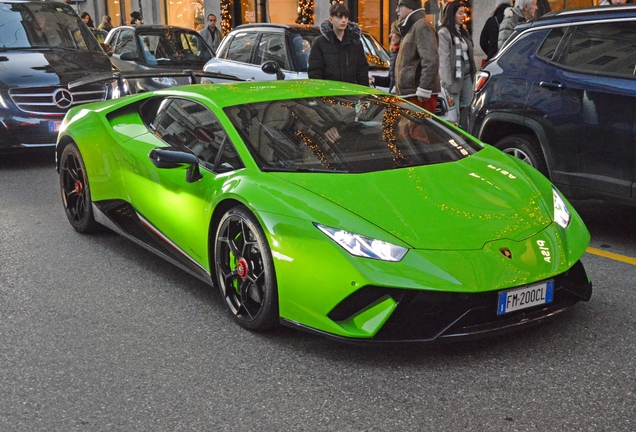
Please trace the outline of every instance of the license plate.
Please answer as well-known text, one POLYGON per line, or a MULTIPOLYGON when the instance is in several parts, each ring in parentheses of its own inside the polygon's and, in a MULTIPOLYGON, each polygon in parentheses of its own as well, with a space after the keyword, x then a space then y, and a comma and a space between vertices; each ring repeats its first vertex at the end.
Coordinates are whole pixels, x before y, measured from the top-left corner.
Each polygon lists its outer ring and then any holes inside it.
POLYGON ((549 281, 520 288, 499 292, 497 314, 500 315, 538 305, 549 303, 553 302, 554 286, 554 281, 549 281))
POLYGON ((49 121, 49 131, 52 132, 59 132, 62 122, 60 121, 49 121))

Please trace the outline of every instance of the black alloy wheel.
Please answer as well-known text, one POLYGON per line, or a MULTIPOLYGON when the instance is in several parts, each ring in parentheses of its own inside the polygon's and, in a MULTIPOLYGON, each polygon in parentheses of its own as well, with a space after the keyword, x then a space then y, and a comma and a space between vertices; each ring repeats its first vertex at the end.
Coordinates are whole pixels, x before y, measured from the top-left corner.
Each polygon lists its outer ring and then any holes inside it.
POLYGON ((258 221, 252 213, 244 206, 237 206, 227 211, 222 218, 216 231, 214 257, 217 283, 230 311, 237 322, 246 329, 258 331, 268 330, 277 326, 279 317, 278 304, 278 293, 271 252, 265 235, 258 221))
POLYGON ((61 156, 59 178, 63 203, 68 220, 75 230, 82 233, 87 233, 95 231, 97 224, 94 218, 89 185, 85 166, 79 150, 75 144, 71 143, 66 146, 63 151, 61 156))

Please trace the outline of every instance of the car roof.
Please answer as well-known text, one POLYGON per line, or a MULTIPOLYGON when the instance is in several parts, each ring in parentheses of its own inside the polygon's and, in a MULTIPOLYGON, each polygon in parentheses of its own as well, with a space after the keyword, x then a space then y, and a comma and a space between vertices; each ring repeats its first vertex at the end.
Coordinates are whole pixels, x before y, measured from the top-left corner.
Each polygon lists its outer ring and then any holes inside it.
POLYGON ((196 31, 190 28, 183 27, 170 25, 152 24, 146 25, 129 25, 119 26, 115 29, 132 29, 136 31, 157 31, 170 30, 170 29, 187 31, 196 33, 196 31))
POLYGON ((516 27, 516 31, 520 32, 530 28, 536 29, 541 27, 583 22, 632 18, 636 18, 636 4, 626 4, 624 5, 600 6, 585 8, 566 9, 550 12, 535 20, 520 25, 516 27))
POLYGON ((286 31, 294 33, 309 34, 315 34, 320 33, 320 29, 317 27, 309 27, 291 24, 291 25, 284 24, 270 23, 253 23, 249 24, 243 24, 235 27, 233 31, 240 30, 275 30, 286 31))
POLYGON ((308 97, 316 97, 377 94, 391 97, 379 90, 368 87, 343 82, 320 80, 273 80, 271 81, 249 81, 234 83, 190 85, 175 87, 157 91, 153 94, 164 96, 179 96, 188 93, 197 95, 212 100, 214 104, 222 108, 244 104, 281 100, 296 99, 308 97))

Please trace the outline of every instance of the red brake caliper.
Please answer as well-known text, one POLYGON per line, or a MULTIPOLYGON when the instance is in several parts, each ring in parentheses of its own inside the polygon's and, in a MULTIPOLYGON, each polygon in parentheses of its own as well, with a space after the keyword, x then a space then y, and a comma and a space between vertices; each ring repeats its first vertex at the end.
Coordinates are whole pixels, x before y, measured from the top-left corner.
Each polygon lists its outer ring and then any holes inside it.
POLYGON ((242 279, 246 279, 247 278, 249 269, 248 264, 244 258, 240 258, 237 264, 236 268, 238 276, 242 278, 242 279))
POLYGON ((83 187, 81 182, 78 179, 75 183, 75 192, 79 195, 81 195, 83 187))

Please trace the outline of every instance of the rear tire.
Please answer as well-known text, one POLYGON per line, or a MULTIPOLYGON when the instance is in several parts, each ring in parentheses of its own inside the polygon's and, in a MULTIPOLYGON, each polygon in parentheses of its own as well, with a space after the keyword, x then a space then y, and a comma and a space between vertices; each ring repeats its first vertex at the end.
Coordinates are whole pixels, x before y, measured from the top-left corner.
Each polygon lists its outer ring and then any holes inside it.
POLYGON ((547 165, 538 140, 533 135, 512 135, 505 137, 496 143, 495 146, 496 147, 505 153, 522 160, 532 166, 543 174, 548 177, 547 165))
POLYGON ((84 233, 89 233, 97 230, 98 225, 94 218, 90 189, 85 166, 80 152, 75 143, 70 143, 63 150, 60 161, 59 181, 65 212, 70 223, 77 232, 84 233))

